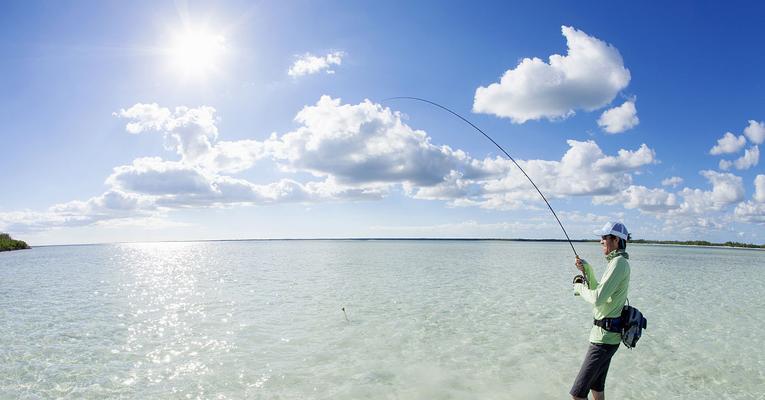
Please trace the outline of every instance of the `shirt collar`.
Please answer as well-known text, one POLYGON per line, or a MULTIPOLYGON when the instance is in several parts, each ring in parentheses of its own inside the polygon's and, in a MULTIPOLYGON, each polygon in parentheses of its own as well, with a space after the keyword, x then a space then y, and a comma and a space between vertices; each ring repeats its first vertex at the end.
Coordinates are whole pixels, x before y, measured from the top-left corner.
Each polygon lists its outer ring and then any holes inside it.
POLYGON ((620 256, 624 257, 625 259, 629 259, 628 253, 624 250, 619 249, 615 250, 614 250, 607 255, 606 257, 607 261, 611 261, 612 259, 617 257, 620 256))

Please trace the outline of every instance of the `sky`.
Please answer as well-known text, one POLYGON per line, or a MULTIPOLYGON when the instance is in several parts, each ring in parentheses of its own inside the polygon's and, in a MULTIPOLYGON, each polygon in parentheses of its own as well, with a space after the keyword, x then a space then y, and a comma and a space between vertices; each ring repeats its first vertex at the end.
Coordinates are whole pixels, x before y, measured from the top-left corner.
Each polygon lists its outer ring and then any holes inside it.
POLYGON ((176 240, 282 238, 448 237, 461 238, 565 238, 555 219, 520 170, 479 133, 451 114, 425 103, 391 98, 412 95, 442 104, 476 124, 507 150, 547 197, 572 238, 590 239, 606 221, 623 221, 635 239, 765 242, 765 175, 759 149, 765 140, 765 102, 763 5, 757 2, 506 2, 274 2, 226 1, 42 2, 9 2, 0 16, 0 170, 0 230, 33 245, 176 240))

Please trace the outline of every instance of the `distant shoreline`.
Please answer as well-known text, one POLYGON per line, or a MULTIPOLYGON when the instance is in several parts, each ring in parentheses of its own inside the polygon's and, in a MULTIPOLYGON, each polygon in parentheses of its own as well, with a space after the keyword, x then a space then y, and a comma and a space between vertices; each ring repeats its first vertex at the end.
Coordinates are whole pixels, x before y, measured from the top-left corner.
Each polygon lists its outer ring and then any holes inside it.
POLYGON ((16 240, 12 238, 9 234, 5 233, 0 233, 0 252, 9 251, 23 250, 31 248, 26 242, 20 240, 16 240))
MULTIPOLYGON (((539 239, 517 238, 430 238, 426 237, 410 238, 370 237, 368 238, 260 238, 238 239, 213 239, 160 241, 148 242, 116 242, 94 243, 70 244, 39 245, 34 247, 78 246, 145 243, 182 243, 205 242, 230 242, 285 241, 486 241, 509 242, 536 242, 569 243, 564 239, 539 239)), ((716 248, 731 249, 765 250, 765 245, 759 245, 733 242, 723 243, 715 243, 703 241, 667 241, 638 239, 631 241, 629 245, 641 245, 645 244, 652 245, 684 247, 716 248)), ((599 243, 598 239, 571 239, 572 243, 599 243)))

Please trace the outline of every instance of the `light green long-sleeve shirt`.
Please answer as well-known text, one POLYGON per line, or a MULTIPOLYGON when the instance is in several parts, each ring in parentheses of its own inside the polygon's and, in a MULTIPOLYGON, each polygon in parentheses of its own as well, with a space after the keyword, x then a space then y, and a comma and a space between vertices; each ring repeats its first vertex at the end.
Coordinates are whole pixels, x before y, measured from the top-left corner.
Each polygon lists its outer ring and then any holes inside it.
MULTIPOLYGON (((629 255, 623 250, 614 250, 606 256, 608 266, 599 283, 596 279, 593 268, 583 259, 585 273, 588 283, 588 287, 580 283, 574 284, 574 292, 587 302, 593 305, 593 318, 598 319, 619 317, 628 295, 630 272, 630 267, 628 261, 629 255)), ((591 343, 619 344, 622 336, 616 332, 609 332, 597 326, 593 326, 589 339, 591 343)))

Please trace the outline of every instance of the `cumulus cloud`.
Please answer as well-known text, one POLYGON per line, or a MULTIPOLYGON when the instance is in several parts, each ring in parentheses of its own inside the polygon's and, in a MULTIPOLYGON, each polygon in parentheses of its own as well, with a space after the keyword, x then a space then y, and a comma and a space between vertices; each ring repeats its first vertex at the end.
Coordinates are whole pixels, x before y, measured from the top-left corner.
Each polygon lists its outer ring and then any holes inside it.
POLYGON ((710 154, 715 155, 726 154, 731 153, 735 153, 741 150, 746 144, 746 140, 744 136, 740 136, 736 137, 732 132, 726 132, 723 137, 717 140, 717 144, 712 148, 710 150, 710 154))
POLYGON ((686 188, 676 193, 682 200, 678 207, 654 213, 663 223, 668 233, 675 234, 679 232, 697 237, 701 231, 726 229, 730 223, 731 214, 727 214, 726 210, 731 206, 740 202, 744 196, 743 182, 741 178, 729 173, 721 173, 713 171, 702 171, 699 173, 707 179, 713 190, 686 188))
POLYGON ((762 144, 765 139, 765 122, 762 121, 758 122, 754 120, 748 120, 749 125, 744 129, 744 134, 752 143, 757 144, 762 144))
POLYGON ((765 203, 765 175, 756 175, 756 177, 754 182, 755 186, 755 192, 754 199, 759 202, 765 203))
POLYGON ((725 214, 727 208, 735 204, 740 205, 744 197, 744 187, 741 177, 728 173, 705 170, 699 173, 709 181, 712 190, 706 190, 695 188, 685 188, 673 194, 661 188, 648 188, 643 186, 633 185, 618 193, 612 195, 595 197, 592 201, 596 204, 620 205, 628 209, 636 209, 645 214, 652 215, 662 222, 667 229, 667 233, 676 234, 680 232, 697 235, 699 230, 724 229, 730 220, 730 214, 725 214))
POLYGON ((114 115, 129 120, 126 126, 127 131, 134 134, 155 132, 163 135, 165 139, 165 147, 181 156, 180 164, 199 167, 213 173, 223 172, 234 173, 251 168, 257 161, 265 156, 262 142, 251 140, 242 140, 234 142, 218 141, 218 132, 215 115, 216 111, 213 107, 205 106, 195 108, 177 107, 173 111, 155 104, 143 104, 139 103, 127 109, 122 109, 114 115))
POLYGON ((206 193, 211 190, 209 176, 206 176, 205 172, 183 162, 165 161, 158 157, 140 158, 133 161, 132 165, 126 165, 115 167, 112 174, 107 178, 106 183, 111 186, 119 188, 123 190, 151 195, 164 195, 206 193))
POLYGON ((663 212, 679 208, 679 203, 676 195, 668 192, 663 189, 651 189, 644 186, 632 185, 614 196, 598 197, 593 200, 597 204, 618 204, 628 209, 638 209, 645 212, 663 212))
POLYGON ((385 189, 371 185, 362 185, 355 187, 349 187, 337 183, 334 178, 329 178, 324 181, 313 181, 304 184, 290 179, 282 179, 276 182, 263 185, 254 184, 246 180, 223 175, 214 174, 200 167, 172 161, 165 161, 158 158, 141 158, 134 161, 132 165, 116 167, 106 182, 113 187, 143 195, 152 196, 155 206, 168 208, 201 207, 243 203, 254 204, 269 204, 287 202, 309 202, 355 198, 379 198, 386 194, 385 189))
POLYGON ((386 236, 405 237, 474 237, 478 238, 493 237, 529 237, 529 235, 536 237, 549 237, 550 230, 559 229, 555 222, 550 222, 549 217, 541 220, 504 222, 496 223, 483 223, 473 220, 451 223, 432 225, 382 226, 371 226, 370 230, 386 236))
POLYGON ((196 108, 176 107, 174 111, 161 107, 156 104, 143 104, 139 103, 128 109, 122 109, 115 114, 120 117, 131 120, 126 126, 127 131, 135 134, 152 131, 163 132, 167 148, 174 151, 181 156, 183 162, 192 163, 198 162, 204 156, 210 153, 213 142, 217 139, 218 131, 215 125, 215 108, 204 106, 196 108))
POLYGON ((761 203, 748 201, 740 203, 735 209, 734 212, 735 219, 741 222, 752 223, 765 224, 765 203, 761 203))
POLYGON ((562 26, 561 31, 567 41, 568 51, 566 55, 552 54, 547 63, 538 58, 525 58, 513 69, 507 70, 498 83, 493 83, 486 87, 478 87, 475 93, 473 111, 508 118, 515 123, 523 123, 529 120, 566 118, 579 109, 590 111, 601 108, 609 104, 619 92, 630 83, 630 71, 624 67, 622 58, 617 48, 572 27, 562 26))
POLYGON ((755 191, 752 201, 748 201, 738 204, 734 211, 734 215, 737 220, 743 222, 765 224, 765 175, 760 174, 754 179, 755 191))
POLYGON ((556 214, 564 221, 572 223, 577 223, 587 227, 601 225, 609 221, 620 220, 624 219, 624 212, 619 212, 604 214, 585 213, 577 211, 560 211, 556 214))
POLYGON ((699 173, 708 180, 712 186, 712 191, 706 191, 699 189, 684 188, 679 194, 684 200, 674 214, 675 216, 702 215, 715 211, 719 211, 728 206, 739 202, 743 200, 745 191, 742 178, 730 173, 724 173, 708 170, 704 170, 699 173))
POLYGON ((705 170, 700 172, 712 185, 711 199, 717 204, 723 205, 727 205, 743 200, 745 191, 742 178, 730 173, 721 173, 709 170, 705 170))
POLYGON ((296 77, 318 73, 323 71, 329 74, 333 74, 335 71, 330 68, 334 65, 342 65, 342 58, 346 55, 341 51, 335 51, 322 56, 316 56, 309 53, 306 53, 298 57, 288 71, 288 75, 296 77))
POLYGON ((719 164, 719 168, 723 170, 728 170, 733 167, 739 170, 745 170, 757 165, 759 160, 759 150, 758 146, 754 146, 744 151, 744 155, 734 161, 724 160, 720 160, 719 164))
POLYGON ((405 190, 408 194, 412 195, 413 198, 427 200, 444 200, 453 201, 457 199, 471 197, 471 185, 477 192, 478 186, 468 180, 463 179, 463 173, 452 170, 442 181, 433 186, 417 187, 408 183, 404 184, 405 190))
POLYGON ((635 105, 634 100, 628 100, 620 106, 612 108, 604 112, 597 121, 598 124, 605 132, 613 134, 623 132, 632 128, 639 124, 639 119, 637 116, 637 111, 635 105))
POLYGON ((156 209, 153 205, 151 199, 134 193, 128 193, 115 189, 111 189, 103 194, 84 201, 79 200, 53 205, 43 212, 29 211, 19 211, 0 213, 0 230, 18 232, 32 232, 58 228, 63 228, 85 226, 112 220, 131 218, 156 214, 156 209))
POLYGON ((755 192, 751 201, 742 202, 738 204, 734 211, 734 215, 737 220, 743 222, 765 224, 765 175, 760 174, 754 179, 755 192))
MULTIPOLYGON (((616 156, 607 156, 594 141, 582 141, 568 140, 569 148, 560 161, 542 160, 516 160, 547 197, 612 195, 629 186, 632 181, 632 173, 644 166, 656 163, 655 154, 653 150, 644 145, 633 151, 621 149, 616 156)), ((524 175, 507 160, 507 172, 502 176, 480 181, 479 197, 470 201, 462 199, 454 205, 473 206, 496 209, 509 209, 524 206, 530 202, 540 201, 540 198, 524 175)))
POLYGON ((333 176, 343 183, 387 182, 391 183, 408 182, 420 186, 428 186, 438 184, 454 169, 462 168, 470 175, 482 174, 480 170, 471 167, 468 155, 463 151, 432 144, 429 136, 423 131, 414 129, 403 123, 400 114, 366 100, 356 105, 341 104, 341 100, 323 96, 315 105, 305 107, 294 119, 302 125, 298 129, 278 137, 273 137, 264 144, 272 157, 289 169, 307 171, 319 176, 333 176))
POLYGON ((748 169, 757 165, 759 160, 759 150, 758 146, 753 146, 752 148, 746 149, 744 155, 738 159, 734 161, 733 165, 739 170, 744 170, 748 169))
POLYGON ((673 176, 674 177, 667 178, 663 180, 662 180, 661 184, 664 186, 670 186, 674 188, 683 183, 683 179, 681 177, 673 176))
MULTIPOLYGON (((157 158, 136 159, 131 165, 117 167, 106 183, 112 186, 152 195, 179 194, 200 195, 214 190, 215 179, 222 174, 246 170, 263 158, 276 162, 285 172, 308 172, 331 183, 321 187, 321 193, 358 193, 365 197, 385 193, 392 184, 407 184, 419 187, 437 185, 456 170, 470 179, 499 172, 491 161, 486 161, 486 167, 462 151, 432 144, 428 135, 423 131, 413 129, 404 123, 400 114, 366 100, 356 105, 342 104, 341 100, 323 95, 316 104, 304 107, 295 118, 299 128, 281 135, 273 134, 265 140, 218 141, 214 118, 197 118, 202 114, 213 116, 215 109, 197 109, 179 108, 174 112, 155 106, 137 105, 118 114, 122 117, 131 119, 127 127, 135 132, 160 132, 175 145, 169 148, 182 156, 180 161, 167 161, 157 158), (193 156, 186 150, 194 146, 193 156), (330 186, 336 190, 326 190, 330 186)), ((312 188, 320 190, 315 182, 312 188)))
MULTIPOLYGON (((0 224, 28 222, 32 226, 63 226, 84 225, 126 218, 157 218, 157 214, 188 207, 216 207, 237 204, 263 205, 290 202, 315 202, 380 199, 399 187, 411 198, 446 201, 453 206, 470 206, 497 209, 536 207, 539 197, 522 174, 509 160, 500 157, 477 159, 461 150, 433 143, 427 133, 404 124, 401 114, 367 100, 354 104, 343 104, 340 99, 323 96, 315 104, 304 107, 295 117, 297 128, 280 135, 275 133, 262 140, 219 141, 214 108, 208 107, 167 109, 154 104, 137 104, 115 114, 127 120, 126 130, 133 134, 159 133, 166 138, 167 149, 177 154, 178 160, 149 157, 136 158, 132 163, 115 167, 105 181, 108 192, 85 202, 73 202, 55 206, 43 213, 1 214, 0 224), (262 160, 276 165, 284 173, 310 177, 299 180, 287 178, 264 184, 257 184, 230 174, 252 168, 262 160)), ((635 150, 620 150, 614 155, 606 155, 594 141, 570 141, 569 149, 559 161, 539 160, 517 160, 549 197, 578 196, 614 193, 630 186, 633 172, 656 162, 654 151, 644 144, 635 150)))

